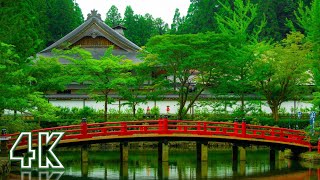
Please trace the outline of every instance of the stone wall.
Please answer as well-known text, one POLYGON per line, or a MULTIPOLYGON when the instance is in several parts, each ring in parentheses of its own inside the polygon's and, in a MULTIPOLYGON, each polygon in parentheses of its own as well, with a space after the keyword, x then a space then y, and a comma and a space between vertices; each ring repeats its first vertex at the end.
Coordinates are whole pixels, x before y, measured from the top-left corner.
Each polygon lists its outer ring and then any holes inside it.
POLYGON ((1 176, 2 176, 9 173, 11 169, 11 164, 8 158, 6 157, 0 157, 0 178, 1 180, 1 176))

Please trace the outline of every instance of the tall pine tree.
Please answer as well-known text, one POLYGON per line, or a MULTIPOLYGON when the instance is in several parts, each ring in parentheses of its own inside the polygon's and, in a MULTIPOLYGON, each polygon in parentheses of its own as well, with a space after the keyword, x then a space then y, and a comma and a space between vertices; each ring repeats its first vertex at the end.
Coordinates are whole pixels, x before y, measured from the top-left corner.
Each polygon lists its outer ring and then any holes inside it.
POLYGON ((49 23, 49 28, 50 38, 49 43, 52 43, 56 41, 70 32, 78 26, 83 22, 83 17, 80 9, 78 5, 72 0, 48 0, 48 11, 47 11, 49 23))
POLYGON ((17 52, 21 58, 26 57, 33 55, 40 49, 42 42, 39 36, 43 35, 43 31, 41 28, 39 17, 40 16, 32 0, 16 0, 14 1, 0 0, 1 7, 0 14, 0 22, 1 26, 0 31, 0 41, 10 44, 14 45, 17 52))
POLYGON ((108 11, 106 15, 105 23, 111 27, 113 27, 121 24, 122 22, 121 14, 118 12, 118 8, 114 5, 112 5, 110 9, 108 11))

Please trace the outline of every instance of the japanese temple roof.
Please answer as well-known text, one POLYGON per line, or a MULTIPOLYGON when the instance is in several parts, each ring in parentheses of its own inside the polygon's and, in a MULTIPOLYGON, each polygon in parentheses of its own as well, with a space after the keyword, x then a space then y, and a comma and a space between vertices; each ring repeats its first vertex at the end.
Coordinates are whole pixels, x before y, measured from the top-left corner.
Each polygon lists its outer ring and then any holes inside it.
MULTIPOLYGON (((87 20, 82 24, 71 32, 40 52, 39 54, 48 55, 50 54, 52 49, 57 49, 65 47, 66 44, 70 44, 71 46, 76 43, 83 38, 88 37, 92 38, 101 37, 105 38, 118 48, 114 53, 116 55, 126 55, 130 59, 134 60, 138 60, 135 55, 141 48, 117 32, 106 24, 101 20, 101 15, 97 13, 94 9, 88 16, 87 20)), ((93 53, 93 56, 100 56, 101 52, 96 52, 96 54, 93 53)), ((91 52, 92 48, 88 48, 91 52)), ((93 49, 99 49, 98 47, 93 49)), ((102 49, 104 48, 99 48, 102 49)))

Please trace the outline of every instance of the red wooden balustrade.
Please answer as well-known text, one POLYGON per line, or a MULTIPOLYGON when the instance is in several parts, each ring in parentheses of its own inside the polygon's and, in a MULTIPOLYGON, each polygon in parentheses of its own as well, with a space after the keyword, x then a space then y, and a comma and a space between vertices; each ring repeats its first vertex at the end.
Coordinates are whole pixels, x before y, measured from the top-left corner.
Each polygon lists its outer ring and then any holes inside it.
MULTIPOLYGON (((262 126, 246 124, 246 121, 232 123, 222 122, 192 121, 161 119, 157 120, 132 121, 122 122, 108 122, 88 124, 84 121, 80 125, 64 126, 33 130, 32 132, 33 142, 37 143, 38 132, 51 132, 55 131, 60 132, 66 132, 62 140, 75 139, 85 139, 102 136, 127 136, 141 134, 190 134, 195 136, 199 135, 214 136, 221 136, 251 139, 257 139, 278 142, 285 142, 290 143, 293 145, 298 145, 311 146, 308 137, 304 131, 268 126, 262 126)), ((20 133, 13 134, 8 134, 5 136, 11 136, 9 143, 9 148, 15 142, 20 133)), ((20 142, 19 146, 25 145, 28 143, 26 138, 20 142)), ((320 143, 319 141, 318 151, 320 154, 320 143)))

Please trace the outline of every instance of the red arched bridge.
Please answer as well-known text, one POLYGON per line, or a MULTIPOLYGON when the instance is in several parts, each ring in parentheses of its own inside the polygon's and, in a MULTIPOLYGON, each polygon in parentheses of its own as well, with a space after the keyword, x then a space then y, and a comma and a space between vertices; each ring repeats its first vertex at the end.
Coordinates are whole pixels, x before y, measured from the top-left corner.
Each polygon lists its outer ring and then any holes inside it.
MULTIPOLYGON (((65 135, 59 143, 59 146, 70 146, 81 143, 115 142, 128 141, 126 142, 137 141, 149 141, 163 139, 186 141, 200 140, 229 142, 275 146, 282 146, 290 148, 298 148, 306 151, 312 148, 307 135, 304 131, 283 128, 267 126, 252 125, 248 124, 244 121, 231 123, 227 122, 190 121, 189 121, 161 119, 157 120, 132 121, 124 122, 108 122, 88 124, 84 121, 79 125, 64 126, 33 130, 33 145, 37 147, 37 140, 38 132, 65 132, 65 135)), ((8 142, 9 148, 15 142, 20 133, 16 133, 14 134, 6 134, 6 136, 10 136, 11 138, 8 142)), ((23 137, 16 150, 23 150, 27 148, 27 139, 23 137)))

